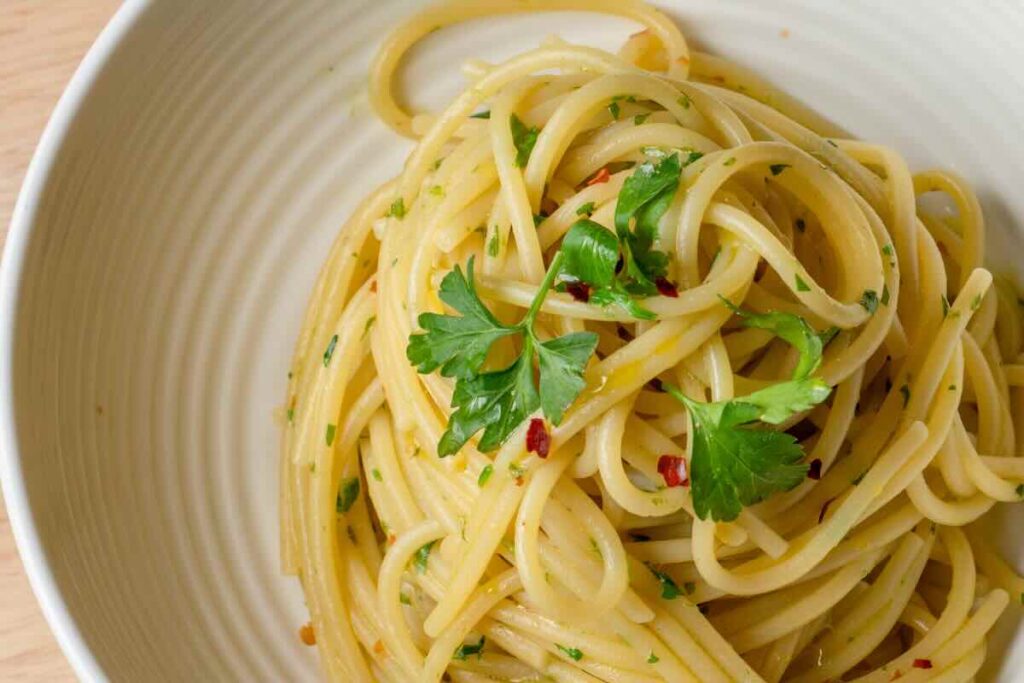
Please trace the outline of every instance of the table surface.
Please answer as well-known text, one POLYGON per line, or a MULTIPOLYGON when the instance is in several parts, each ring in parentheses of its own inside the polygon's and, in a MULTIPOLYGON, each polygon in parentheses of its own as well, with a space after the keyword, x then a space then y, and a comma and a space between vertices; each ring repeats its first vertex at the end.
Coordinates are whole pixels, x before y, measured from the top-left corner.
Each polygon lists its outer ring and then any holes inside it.
MULTIPOLYGON (((5 237, 10 215, 28 163, 45 124, 57 100, 84 54, 120 3, 116 0, 1 0, 0 5, 0 241, 5 237)), ((74 679, 72 672, 50 632, 30 588, 14 543, 5 507, 0 504, 0 681, 66 681, 74 679)))

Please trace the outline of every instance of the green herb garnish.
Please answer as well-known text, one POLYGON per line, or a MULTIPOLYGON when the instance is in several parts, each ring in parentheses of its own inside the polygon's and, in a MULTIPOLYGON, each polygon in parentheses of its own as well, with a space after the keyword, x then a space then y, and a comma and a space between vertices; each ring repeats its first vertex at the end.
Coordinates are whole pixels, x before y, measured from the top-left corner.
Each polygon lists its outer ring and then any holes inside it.
POLYGON ((576 211, 576 216, 585 216, 589 217, 595 210, 596 206, 595 202, 587 202, 578 207, 576 211))
POLYGON ((879 298, 877 292, 873 290, 865 290, 859 302, 862 307, 871 314, 874 314, 877 310, 879 302, 879 298))
POLYGON ((338 341, 338 335, 333 335, 331 339, 328 344, 323 356, 323 362, 324 368, 328 366, 332 357, 338 341))
POLYGON ((458 647, 453 655, 453 659, 464 661, 471 655, 477 655, 478 658, 482 657, 482 653, 485 642, 485 636, 481 636, 479 642, 475 644, 464 644, 458 647))
POLYGON ((487 482, 493 473, 493 465, 489 464, 482 469, 480 474, 478 478, 478 486, 482 488, 487 482))
POLYGON ((824 401, 832 390, 820 379, 804 378, 776 384, 737 399, 712 403, 701 403, 691 400, 669 384, 663 384, 666 391, 686 406, 693 423, 693 453, 690 465, 693 503, 697 516, 702 519, 710 517, 716 521, 733 521, 744 507, 756 504, 775 492, 790 490, 805 479, 808 467, 803 461, 804 451, 793 436, 784 432, 744 427, 755 421, 777 424, 824 401))
POLYGON ((667 600, 672 600, 680 597, 683 593, 673 579, 666 573, 659 570, 652 565, 648 564, 648 568, 657 579, 661 586, 661 598, 667 600))
POLYGON ((738 316, 746 327, 767 330, 785 341, 797 350, 800 358, 793 374, 793 379, 803 379, 817 370, 821 361, 824 343, 822 338, 802 317, 788 313, 775 311, 761 314, 745 311, 737 307, 724 297, 720 297, 724 304, 738 316))
POLYGON ((795 280, 796 290, 799 292, 807 292, 812 290, 809 286, 802 278, 799 274, 795 275, 795 280))
POLYGON ((582 651, 576 648, 566 647, 560 644, 556 643, 556 647, 564 654, 568 657, 575 661, 579 661, 582 659, 583 655, 582 651))
POLYGON ((442 457, 456 453, 475 433, 484 430, 477 448, 486 452, 498 448, 518 425, 539 407, 553 424, 558 425, 565 411, 584 387, 583 370, 598 341, 594 332, 578 332, 542 342, 535 334, 533 327, 543 301, 565 259, 564 251, 555 254, 527 314, 517 325, 506 325, 498 321, 478 297, 473 282, 473 258, 468 263, 466 277, 458 266, 442 280, 439 295, 442 301, 462 314, 458 316, 429 313, 421 314, 417 322, 424 332, 410 335, 406 356, 421 374, 440 369, 442 376, 457 378, 452 400, 453 412, 438 446, 438 454, 442 457), (480 372, 493 342, 513 334, 522 340, 522 352, 512 364, 501 370, 480 372), (534 360, 539 368, 539 387, 534 384, 534 360))
POLYGON ((529 128, 513 113, 510 118, 510 126, 514 144, 517 151, 517 155, 515 161, 515 165, 520 168, 524 168, 527 164, 530 156, 539 136, 540 130, 534 126, 529 128))
POLYGON ((425 573, 427 569, 430 554, 433 547, 438 541, 434 540, 424 545, 419 548, 414 555, 413 560, 413 564, 417 572, 421 574, 425 573))
POLYGON ((332 446, 335 438, 336 429, 336 425, 332 424, 328 424, 326 428, 325 435, 325 442, 328 447, 332 446))
POLYGON ((338 514, 342 514, 347 513, 358 497, 360 490, 360 481, 358 477, 342 479, 336 501, 336 510, 338 514))
POLYGON ((387 215, 389 217, 394 217, 400 220, 404 218, 407 213, 403 198, 399 196, 390 206, 387 215))
POLYGON ((752 422, 779 424, 789 419, 793 414, 807 410, 825 401, 832 389, 820 379, 809 377, 821 363, 822 345, 820 337, 799 316, 783 313, 754 314, 738 312, 748 326, 769 330, 798 349, 800 359, 791 380, 776 384, 736 399, 710 403, 700 403, 687 397, 674 387, 663 382, 662 386, 667 392, 686 406, 693 424, 693 445, 690 472, 694 508, 698 518, 729 522, 738 516, 742 507, 756 504, 776 492, 792 489, 806 478, 808 465, 803 463, 804 451, 794 437, 784 432, 747 427, 752 422))

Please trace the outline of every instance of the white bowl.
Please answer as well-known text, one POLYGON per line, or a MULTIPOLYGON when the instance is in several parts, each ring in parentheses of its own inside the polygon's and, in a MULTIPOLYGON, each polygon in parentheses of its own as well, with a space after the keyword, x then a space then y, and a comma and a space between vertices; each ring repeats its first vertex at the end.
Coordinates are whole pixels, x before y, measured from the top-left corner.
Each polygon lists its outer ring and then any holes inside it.
MULTIPOLYGON (((315 653, 300 644, 295 631, 307 619, 297 582, 277 572, 276 467, 279 434, 271 416, 282 399, 292 344, 311 283, 339 225, 363 194, 399 170, 409 147, 373 118, 366 99, 366 67, 383 33, 419 2, 395 0, 312 0, 278 3, 142 0, 128 2, 91 50, 54 114, 25 181, 5 251, 0 294, 0 379, 4 493, 23 559, 49 622, 78 674, 85 679, 154 680, 296 680, 316 677, 315 653)), ((1017 126, 1024 106, 1024 9, 1009 2, 860 0, 844 2, 721 0, 660 1, 697 43, 758 70, 859 136, 893 145, 916 166, 950 166, 976 183, 990 226, 990 252, 997 269, 1021 271, 1024 145, 1017 126)), ((631 28, 627 22, 588 15, 558 14, 478 22, 432 35, 407 71, 416 105, 440 104, 458 89, 460 59, 475 55, 494 60, 536 44, 548 32, 612 48, 631 28)), ((1010 681, 1024 668, 1024 633, 1014 636, 1018 608, 1012 608, 984 679, 1010 681)), ((1022 564, 1020 536, 1001 535, 1012 560, 1022 564)))

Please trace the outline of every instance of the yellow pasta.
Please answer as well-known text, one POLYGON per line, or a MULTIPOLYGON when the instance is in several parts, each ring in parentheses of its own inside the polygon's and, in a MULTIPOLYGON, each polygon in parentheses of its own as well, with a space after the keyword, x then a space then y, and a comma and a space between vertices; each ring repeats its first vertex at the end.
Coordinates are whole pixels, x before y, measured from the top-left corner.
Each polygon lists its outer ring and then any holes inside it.
POLYGON ((301 579, 324 672, 335 681, 814 681, 971 680, 985 660, 987 633, 1009 603, 1024 600, 1024 581, 975 534, 961 530, 998 504, 1024 498, 1024 465, 1017 460, 1024 337, 1016 290, 984 269, 984 220, 968 183, 945 171, 913 172, 896 151, 848 135, 745 69, 692 49, 672 21, 638 0, 461 0, 438 5, 409 19, 386 40, 371 72, 371 99, 386 124, 419 142, 400 175, 370 196, 343 227, 314 288, 292 362, 281 464, 280 528, 283 569, 301 579), (615 53, 552 39, 501 64, 471 63, 465 71, 472 83, 443 113, 412 115, 397 103, 391 86, 404 56, 425 34, 474 17, 525 11, 584 10, 620 15, 645 25, 615 53), (411 348, 429 320, 453 316, 448 282, 472 264, 476 299, 502 328, 476 358, 469 339, 452 341, 461 370, 423 369, 411 348), (521 366, 515 401, 496 405, 449 449, 471 380, 521 366), (791 459, 749 474, 779 484, 745 484, 697 461, 748 463, 722 439, 736 437, 778 444, 784 430, 791 459), (706 422, 701 410, 749 410, 758 392, 798 386, 823 393, 772 418, 766 410, 731 425, 706 422), (595 245, 612 240, 619 268, 587 279, 571 269, 569 244, 589 221, 595 245), (535 368, 530 349, 567 339, 589 340, 576 370, 550 386, 543 354, 535 368), (627 210, 642 178, 674 167, 676 176, 627 210), (929 215, 917 198, 931 192, 947 195, 955 212, 929 215), (817 333, 801 342, 760 321, 771 319, 817 333))

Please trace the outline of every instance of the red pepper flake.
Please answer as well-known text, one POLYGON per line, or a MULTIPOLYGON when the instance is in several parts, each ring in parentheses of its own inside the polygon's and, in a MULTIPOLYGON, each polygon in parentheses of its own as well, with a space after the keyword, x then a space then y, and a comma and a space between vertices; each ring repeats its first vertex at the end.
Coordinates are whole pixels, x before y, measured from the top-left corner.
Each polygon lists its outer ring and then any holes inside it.
POLYGON ((387 546, 391 546, 395 544, 397 540, 397 538, 395 534, 390 534, 387 539, 387 546))
POLYGON ((520 476, 515 479, 515 483, 517 487, 521 487, 525 484, 525 480, 523 476, 520 476))
POLYGON ((316 638, 312 623, 307 623, 300 628, 298 633, 301 642, 308 646, 314 646, 316 643, 316 638))
POLYGON ((377 291, 377 282, 378 281, 374 280, 370 283, 370 292, 376 293, 377 291))
POLYGON ((913 667, 921 669, 931 669, 933 666, 931 659, 926 659, 918 658, 913 661, 913 667))
POLYGON ((551 439, 543 419, 539 418, 532 418, 528 430, 526 437, 526 441, 527 451, 536 453, 540 458, 546 458, 549 453, 551 443, 551 439))
POLYGON ((373 646, 373 652, 379 655, 384 655, 386 651, 383 643, 381 640, 377 640, 373 646))
POLYGON ((571 281, 566 283, 566 291, 572 296, 574 300, 582 302, 588 302, 590 298, 591 290, 590 286, 586 283, 581 281, 571 281))
POLYGON ((661 455, 658 460, 657 469, 662 476, 667 486, 671 488, 681 486, 688 487, 689 483, 686 460, 682 457, 673 455, 661 455))
POLYGON ((824 503, 820 510, 818 520, 818 524, 822 523, 831 504, 836 498, 831 498, 824 503))
POLYGON ((676 284, 664 277, 660 277, 656 279, 655 284, 658 292, 663 296, 673 298, 678 298, 678 290, 676 284))
POLYGON ((606 183, 610 180, 611 174, 607 167, 603 167, 597 171, 595 175, 586 182, 586 186, 592 186, 598 184, 606 183))
POLYGON ((819 459, 815 459, 810 462, 807 476, 808 478, 816 481, 820 480, 822 472, 822 461, 819 459))

